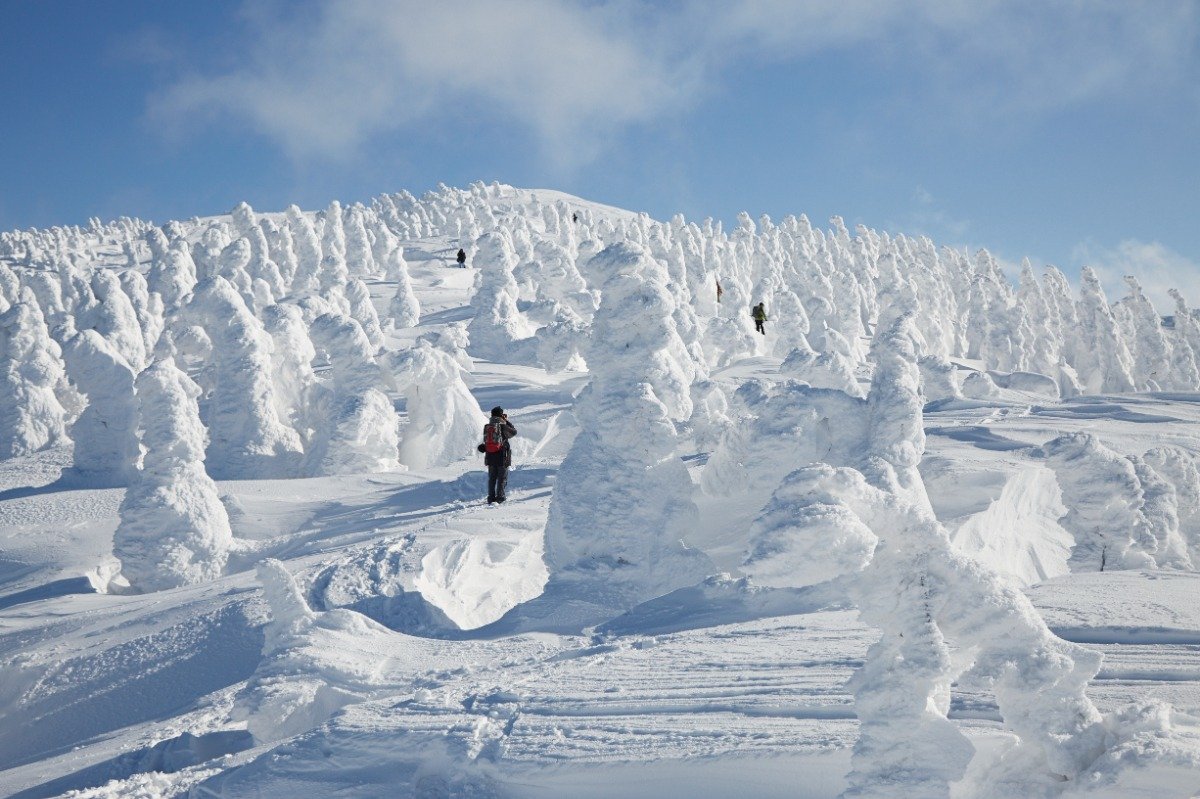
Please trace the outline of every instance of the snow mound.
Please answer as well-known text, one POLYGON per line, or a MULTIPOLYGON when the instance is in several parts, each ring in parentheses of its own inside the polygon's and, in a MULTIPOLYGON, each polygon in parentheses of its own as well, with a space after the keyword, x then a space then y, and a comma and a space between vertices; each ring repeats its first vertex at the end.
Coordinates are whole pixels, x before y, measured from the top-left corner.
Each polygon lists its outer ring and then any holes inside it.
POLYGON ((429 602, 441 610, 462 630, 471 630, 498 620, 512 608, 541 594, 547 578, 547 571, 542 559, 542 537, 532 532, 518 543, 462 538, 432 549, 421 559, 421 571, 413 580, 413 586, 429 602))

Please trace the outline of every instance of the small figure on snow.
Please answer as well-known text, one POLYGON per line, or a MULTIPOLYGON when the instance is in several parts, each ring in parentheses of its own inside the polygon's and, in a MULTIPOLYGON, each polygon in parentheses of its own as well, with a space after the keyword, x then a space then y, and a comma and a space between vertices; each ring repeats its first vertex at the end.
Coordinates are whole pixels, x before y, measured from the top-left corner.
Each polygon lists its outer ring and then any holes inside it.
POLYGON ((485 454, 485 464, 488 469, 488 504, 506 502, 506 488, 508 471, 511 465, 511 447, 508 440, 517 435, 517 429, 509 421, 502 407, 498 406, 491 410, 491 416, 484 429, 484 440, 477 449, 485 454))
POLYGON ((572 215, 572 222, 577 224, 579 220, 577 212, 573 212, 572 215))
POLYGON ((764 323, 768 318, 764 302, 761 302, 752 308, 752 316, 755 322, 756 332, 765 335, 764 323))
POLYGON ((456 257, 456 261, 459 267, 465 268, 466 264, 466 253, 464 249, 460 248, 457 253, 456 257))
POLYGON ((718 278, 716 281, 716 298, 718 303, 722 302, 722 298, 724 291, 722 286, 720 282, 718 278))

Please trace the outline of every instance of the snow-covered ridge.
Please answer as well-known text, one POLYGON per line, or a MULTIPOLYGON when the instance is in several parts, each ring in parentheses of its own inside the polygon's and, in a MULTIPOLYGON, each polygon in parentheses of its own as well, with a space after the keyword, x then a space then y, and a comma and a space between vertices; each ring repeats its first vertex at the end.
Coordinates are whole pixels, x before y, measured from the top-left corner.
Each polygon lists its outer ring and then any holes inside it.
MULTIPOLYGON (((395 279, 402 271, 386 263, 399 240, 438 236, 463 244, 472 254, 482 245, 485 262, 517 257, 508 273, 526 274, 522 294, 534 294, 533 264, 542 297, 570 307, 507 318, 511 337, 581 312, 559 295, 580 291, 578 245, 590 240, 602 245, 634 240, 674 267, 673 278, 683 280, 708 328, 731 315, 714 306, 717 280, 740 318, 746 300, 764 300, 780 327, 772 348, 782 357, 798 347, 830 355, 847 346, 858 361, 865 354, 859 342, 877 326, 881 306, 897 302, 912 306, 927 357, 981 359, 987 368, 1004 372, 1035 372, 1054 378, 1063 397, 1082 392, 1140 390, 1193 390, 1200 387, 1200 323, 1178 291, 1175 308, 1155 310, 1132 275, 1127 296, 1110 304, 1093 271, 1085 267, 1077 297, 1061 271, 1047 266, 1040 279, 1026 260, 1016 286, 985 249, 972 256, 920 237, 890 236, 859 226, 853 236, 836 216, 827 231, 814 228, 803 215, 774 222, 741 214, 733 232, 710 220, 697 224, 677 217, 664 224, 641 215, 581 202, 553 191, 533 192, 479 184, 466 191, 443 187, 418 199, 405 191, 344 208, 337 204, 314 216, 296 210, 257 218, 248 208, 231 216, 169 222, 158 229, 146 221, 124 218, 111 223, 0 233, 0 259, 17 273, 1 281, 5 303, 13 304, 19 285, 31 285, 42 304, 73 306, 80 291, 71 270, 86 274, 97 264, 149 267, 154 288, 168 304, 176 301, 194 261, 208 274, 229 272, 252 307, 315 290, 314 273, 329 269, 320 289, 387 271, 395 279), (494 253, 495 238, 474 244, 488 232, 509 234, 511 249, 494 253), (557 274, 560 250, 566 250, 568 275, 557 274), (46 283, 46 271, 57 274, 60 287, 46 283), (570 213, 583 214, 582 224, 568 224, 570 213)), ((736 345, 708 334, 707 361, 719 364, 752 349, 748 337, 736 345)), ((399 297, 398 316, 412 319, 399 297)))

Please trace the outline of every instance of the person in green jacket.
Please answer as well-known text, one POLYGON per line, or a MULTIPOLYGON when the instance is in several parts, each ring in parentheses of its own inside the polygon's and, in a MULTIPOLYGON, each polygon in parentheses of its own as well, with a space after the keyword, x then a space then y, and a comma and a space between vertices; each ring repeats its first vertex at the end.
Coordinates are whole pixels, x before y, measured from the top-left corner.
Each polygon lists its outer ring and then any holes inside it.
POLYGON ((752 308, 752 316, 755 322, 756 332, 765 335, 764 323, 768 320, 764 302, 761 302, 752 308))

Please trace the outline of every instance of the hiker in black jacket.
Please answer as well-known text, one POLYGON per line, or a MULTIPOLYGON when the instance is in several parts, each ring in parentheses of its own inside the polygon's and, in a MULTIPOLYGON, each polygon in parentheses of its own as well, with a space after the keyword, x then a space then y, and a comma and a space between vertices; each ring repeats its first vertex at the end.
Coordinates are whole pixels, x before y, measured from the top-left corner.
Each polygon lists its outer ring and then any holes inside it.
POLYGON ((508 440, 517 435, 517 430, 509 421, 502 407, 498 406, 492 409, 490 419, 484 429, 484 443, 479 445, 479 450, 485 454, 485 463, 488 469, 488 505, 497 502, 502 503, 506 501, 506 488, 508 471, 511 466, 511 447, 508 440))

